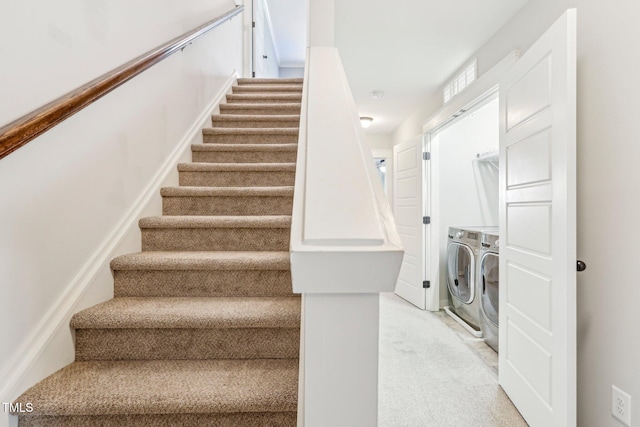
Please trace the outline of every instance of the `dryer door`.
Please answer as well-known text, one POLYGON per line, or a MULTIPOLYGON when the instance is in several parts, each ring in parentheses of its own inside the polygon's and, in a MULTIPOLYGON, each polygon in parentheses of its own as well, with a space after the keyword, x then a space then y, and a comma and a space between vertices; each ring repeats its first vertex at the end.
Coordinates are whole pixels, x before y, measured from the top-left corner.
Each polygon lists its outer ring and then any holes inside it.
POLYGON ((447 253, 447 281, 449 289, 452 295, 463 303, 469 304, 474 300, 475 289, 474 285, 475 281, 474 273, 475 269, 475 260, 473 252, 469 246, 455 242, 451 242, 448 246, 447 253))
POLYGON ((499 315, 499 256, 494 253, 485 253, 482 257, 480 263, 480 277, 481 309, 492 324, 497 327, 499 315))

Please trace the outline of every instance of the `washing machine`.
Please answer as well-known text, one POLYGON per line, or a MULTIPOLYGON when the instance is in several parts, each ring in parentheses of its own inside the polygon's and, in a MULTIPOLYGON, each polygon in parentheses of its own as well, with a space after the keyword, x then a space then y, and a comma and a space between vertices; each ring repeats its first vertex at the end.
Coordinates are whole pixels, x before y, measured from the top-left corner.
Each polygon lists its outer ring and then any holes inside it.
POLYGON ((481 236, 481 246, 479 256, 479 263, 478 286, 480 297, 480 325, 485 342, 498 353, 499 320, 499 234, 496 232, 483 232, 481 236))
POLYGON ((473 335, 481 338, 479 299, 477 289, 477 260, 480 250, 481 236, 483 232, 497 231, 497 227, 449 227, 448 232, 447 259, 447 281, 449 306, 445 307, 445 311, 473 335))

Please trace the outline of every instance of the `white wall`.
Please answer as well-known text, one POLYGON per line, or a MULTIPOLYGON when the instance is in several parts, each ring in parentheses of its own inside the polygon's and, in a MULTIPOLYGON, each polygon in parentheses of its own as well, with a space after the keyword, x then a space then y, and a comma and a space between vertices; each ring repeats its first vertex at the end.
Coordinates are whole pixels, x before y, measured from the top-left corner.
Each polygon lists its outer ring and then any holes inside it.
POLYGON ((282 78, 303 78, 304 76, 304 67, 280 67, 279 70, 279 77, 282 78))
MULTIPOLYGON (((135 217, 126 219, 164 163, 236 71, 242 69, 241 17, 237 17, 208 33, 190 45, 0 161, 0 324, 3 330, 0 347, 0 400, 4 402, 43 376, 74 359, 66 309, 73 312, 111 296, 113 283, 108 265, 111 256, 141 248, 135 217)), ((1 16, 2 62, 0 74, 0 126, 136 56, 223 13, 234 5, 232 0, 195 0, 186 4, 178 0, 102 1, 83 2, 70 0, 53 3, 41 0, 6 3, 1 16)), ((159 195, 145 208, 144 215, 160 213, 159 195)), ((0 412, 0 425, 6 422, 6 414, 0 412)))
MULTIPOLYGON (((577 90, 578 222, 578 258, 586 262, 587 270, 578 274, 578 426, 583 427, 612 427, 622 425, 611 416, 611 385, 614 384, 630 394, 635 406, 640 398, 640 341, 636 338, 637 316, 640 289, 637 285, 637 213, 640 209, 638 186, 640 171, 637 164, 640 154, 640 130, 637 124, 640 108, 635 100, 640 97, 640 86, 629 80, 640 67, 640 57, 635 54, 640 34, 637 17, 640 13, 640 3, 634 0, 623 0, 613 3, 596 0, 531 0, 518 15, 494 36, 478 53, 480 75, 513 49, 525 49, 569 7, 578 7, 578 86, 577 90)), ((407 136, 420 133, 421 123, 442 104, 439 91, 425 102, 425 108, 405 121, 394 134, 394 143, 401 143, 407 136)), ((632 409, 632 426, 638 421, 639 412, 632 409)))
POLYGON ((431 142, 431 146, 433 174, 438 186, 437 210, 433 209, 431 214, 434 218, 434 223, 438 228, 440 300, 441 306, 447 305, 446 260, 446 252, 448 240, 447 234, 449 226, 498 226, 498 169, 485 162, 478 162, 476 158, 477 154, 489 151, 497 151, 499 138, 498 107, 498 99, 496 98, 475 111, 469 112, 435 135, 431 142))
POLYGON ((366 138, 368 142, 372 149, 392 150, 393 145, 393 141, 390 134, 374 133, 368 133, 365 129, 366 138))
POLYGON ((637 19, 640 13, 640 3, 632 0, 622 0, 609 5, 597 0, 580 0, 578 4, 578 109, 577 113, 578 187, 578 258, 587 263, 587 270, 578 274, 578 425, 587 427, 620 426, 610 415, 611 383, 633 396, 632 426, 640 422, 640 411, 635 409, 640 401, 640 342, 637 338, 639 288, 637 284, 638 263, 637 228, 640 199, 638 194, 640 147, 640 132, 638 125, 640 86, 629 82, 628 77, 640 68, 640 57, 635 54, 640 34, 637 19))

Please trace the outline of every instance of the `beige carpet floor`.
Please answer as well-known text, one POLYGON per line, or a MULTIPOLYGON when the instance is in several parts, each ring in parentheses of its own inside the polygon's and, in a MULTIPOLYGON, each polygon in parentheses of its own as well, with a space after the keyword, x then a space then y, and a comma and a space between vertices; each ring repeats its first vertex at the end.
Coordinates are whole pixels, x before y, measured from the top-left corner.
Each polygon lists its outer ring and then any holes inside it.
POLYGON ((379 427, 527 427, 526 423, 499 385, 497 379, 497 354, 480 340, 473 337, 443 312, 434 313, 420 310, 393 293, 381 294, 380 311, 379 410, 379 427))

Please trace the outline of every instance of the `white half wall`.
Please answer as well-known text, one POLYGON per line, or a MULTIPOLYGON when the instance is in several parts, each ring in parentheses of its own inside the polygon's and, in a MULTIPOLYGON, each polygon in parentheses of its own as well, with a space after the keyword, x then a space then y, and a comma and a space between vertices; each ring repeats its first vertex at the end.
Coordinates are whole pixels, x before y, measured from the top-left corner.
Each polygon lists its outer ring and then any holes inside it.
MULTIPOLYGON (((109 267, 111 257, 141 249, 137 217, 160 214, 160 195, 146 199, 155 186, 177 184, 177 172, 164 177, 159 173, 170 161, 189 158, 188 143, 202 141, 198 128, 208 121, 216 99, 221 99, 236 70, 242 70, 242 18, 235 17, 126 84, 0 161, 0 289, 0 324, 4 329, 0 351, 0 401, 8 402, 33 383, 73 360, 73 340, 67 323, 72 313, 113 296, 113 281, 109 267)), ((22 42, 2 46, 3 64, 0 68, 0 99, 13 101, 0 103, 0 124, 6 123, 134 57, 233 8, 233 1, 194 1, 186 5, 178 1, 96 1, 80 5, 67 0, 53 4, 41 1, 10 4, 0 29, 3 40, 25 32, 22 42)), ((8 415, 0 411, 0 426, 8 425, 8 415)))

